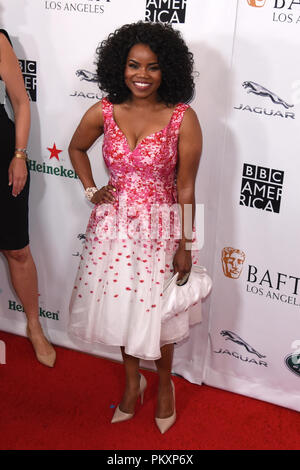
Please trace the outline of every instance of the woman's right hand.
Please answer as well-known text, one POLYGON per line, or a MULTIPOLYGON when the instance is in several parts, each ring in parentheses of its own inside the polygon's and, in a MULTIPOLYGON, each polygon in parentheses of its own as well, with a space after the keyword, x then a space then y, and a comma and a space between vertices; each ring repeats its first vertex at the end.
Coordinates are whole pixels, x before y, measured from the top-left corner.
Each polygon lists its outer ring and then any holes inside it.
POLYGON ((24 187, 27 179, 28 173, 26 165, 25 160, 14 157, 11 161, 8 172, 9 186, 12 186, 12 194, 15 198, 20 194, 24 187))
POLYGON ((116 192, 116 188, 115 187, 109 184, 103 187, 94 194, 91 200, 92 203, 97 204, 107 203, 111 203, 115 202, 114 192, 115 193, 116 192))

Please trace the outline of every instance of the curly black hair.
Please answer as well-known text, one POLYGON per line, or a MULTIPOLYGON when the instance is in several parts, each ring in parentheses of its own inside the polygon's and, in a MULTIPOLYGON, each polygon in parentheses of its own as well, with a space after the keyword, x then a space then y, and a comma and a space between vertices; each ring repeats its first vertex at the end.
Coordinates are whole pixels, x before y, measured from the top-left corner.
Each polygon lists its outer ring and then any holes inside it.
POLYGON ((127 57, 130 50, 134 45, 140 43, 148 45, 153 52, 157 55, 159 64, 162 74, 162 81, 158 91, 159 98, 168 105, 174 105, 180 102, 188 103, 192 98, 194 93, 193 66, 194 64, 193 55, 188 49, 179 31, 173 29, 171 25, 158 23, 153 23, 140 21, 135 23, 125 25, 109 35, 107 39, 101 42, 96 51, 97 57, 97 70, 98 84, 100 89, 107 94, 108 99, 115 104, 121 103, 128 99, 131 93, 127 87, 124 80, 124 73, 127 57))

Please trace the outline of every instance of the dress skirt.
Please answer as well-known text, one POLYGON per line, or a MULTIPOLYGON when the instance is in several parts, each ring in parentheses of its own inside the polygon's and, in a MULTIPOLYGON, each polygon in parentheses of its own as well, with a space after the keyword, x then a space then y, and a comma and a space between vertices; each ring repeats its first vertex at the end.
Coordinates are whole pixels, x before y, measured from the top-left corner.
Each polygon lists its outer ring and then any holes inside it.
MULTIPOLYGON (((100 239, 90 225, 87 231, 85 243, 71 299, 70 308, 69 332, 84 341, 91 343, 100 343, 116 346, 124 346, 126 354, 146 360, 155 360, 161 357, 160 348, 165 344, 176 343, 188 337, 190 324, 201 321, 201 308, 199 304, 199 316, 191 322, 189 310, 175 316, 166 322, 162 322, 161 313, 161 304, 164 283, 172 276, 174 272, 172 263, 174 254, 178 246, 178 241, 174 240, 112 239, 100 239)), ((198 255, 196 251, 192 254, 192 262, 198 265, 198 255)))

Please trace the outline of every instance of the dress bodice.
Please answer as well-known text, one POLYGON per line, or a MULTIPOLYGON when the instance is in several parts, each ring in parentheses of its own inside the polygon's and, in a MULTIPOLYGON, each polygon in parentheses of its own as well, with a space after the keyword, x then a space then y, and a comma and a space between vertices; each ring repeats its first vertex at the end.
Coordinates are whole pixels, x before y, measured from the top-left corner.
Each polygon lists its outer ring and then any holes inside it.
POLYGON ((102 104, 104 119, 103 157, 110 174, 110 183, 116 187, 118 196, 126 194, 128 204, 148 206, 153 203, 163 203, 172 204, 177 201, 176 188, 176 166, 178 154, 178 141, 179 129, 185 110, 190 106, 180 103, 176 106, 169 122, 164 128, 142 139, 132 151, 126 137, 116 123, 113 116, 113 104, 105 97, 102 104))

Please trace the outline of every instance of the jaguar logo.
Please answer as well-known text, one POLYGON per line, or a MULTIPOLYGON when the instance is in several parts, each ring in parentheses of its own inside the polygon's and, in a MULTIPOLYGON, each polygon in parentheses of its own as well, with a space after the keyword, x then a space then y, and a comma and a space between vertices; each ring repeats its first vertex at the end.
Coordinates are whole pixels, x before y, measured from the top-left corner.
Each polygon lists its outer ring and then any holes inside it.
MULTIPOLYGON (((82 243, 83 244, 85 243, 86 239, 86 234, 81 233, 77 235, 77 237, 82 243)), ((77 252, 72 254, 72 256, 80 256, 80 252, 78 250, 77 252)))
POLYGON ((220 334, 226 339, 224 340, 229 340, 234 342, 240 345, 245 347, 248 352, 257 355, 261 360, 261 358, 265 358, 266 356, 261 354, 258 352, 251 346, 247 343, 241 338, 236 334, 228 330, 222 330, 220 334))
POLYGON ((97 82, 98 80, 97 75, 94 73, 84 69, 80 69, 76 71, 76 75, 81 81, 84 80, 90 82, 97 82))
POLYGON ((84 240, 85 242, 86 238, 86 234, 81 233, 79 234, 78 234, 77 238, 80 240, 84 240))
POLYGON ((289 104, 277 95, 266 88, 253 81, 246 81, 241 85, 247 90, 247 94, 252 93, 260 96, 269 97, 273 103, 281 105, 285 108, 288 109, 293 107, 294 105, 289 104))

